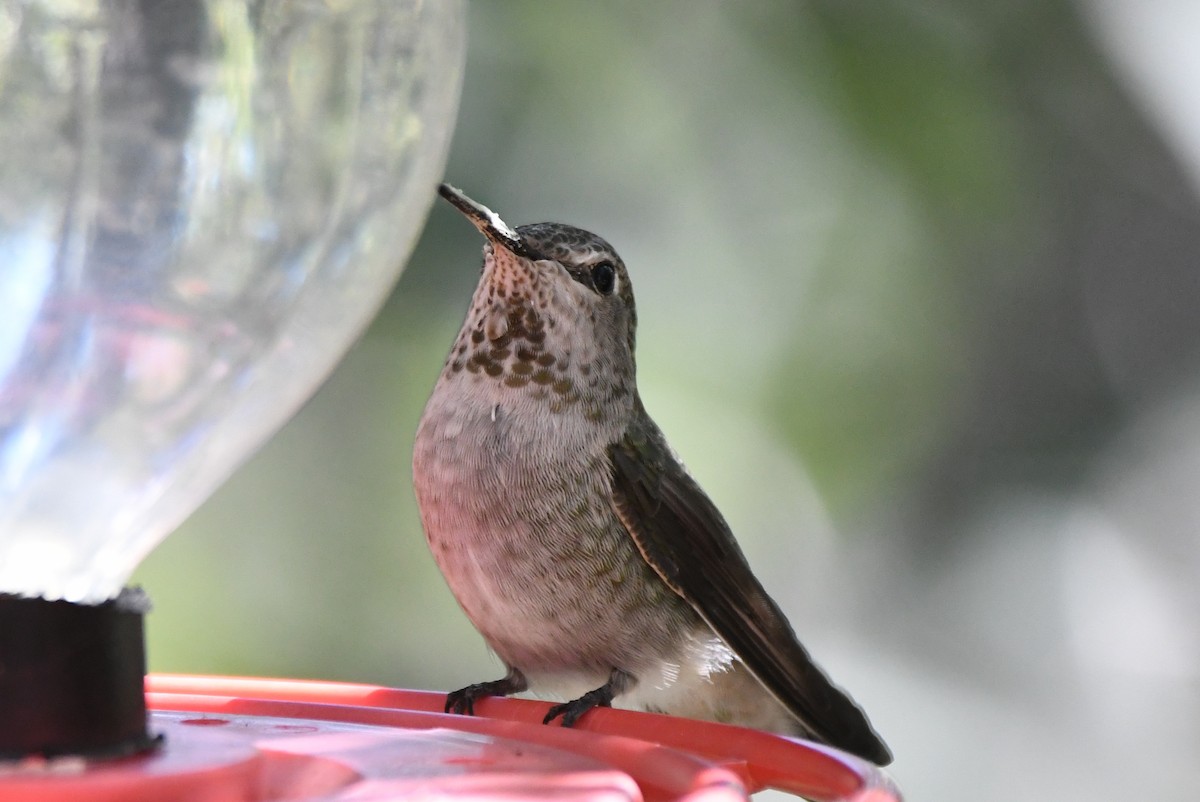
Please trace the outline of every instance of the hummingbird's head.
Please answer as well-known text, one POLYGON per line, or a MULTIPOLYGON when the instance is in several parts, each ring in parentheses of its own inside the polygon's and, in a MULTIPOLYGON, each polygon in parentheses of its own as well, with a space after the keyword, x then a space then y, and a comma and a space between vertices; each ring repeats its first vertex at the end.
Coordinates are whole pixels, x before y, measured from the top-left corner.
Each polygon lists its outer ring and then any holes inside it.
POLYGON ((455 188, 442 184, 440 193, 466 216, 485 237, 483 271, 462 331, 446 367, 450 371, 466 370, 551 399, 555 408, 573 407, 582 400, 585 414, 605 415, 605 409, 589 409, 594 398, 601 397, 624 406, 635 394, 634 357, 636 314, 632 289, 624 263, 609 243, 588 231, 560 223, 540 223, 511 228, 488 208, 471 200, 455 188))

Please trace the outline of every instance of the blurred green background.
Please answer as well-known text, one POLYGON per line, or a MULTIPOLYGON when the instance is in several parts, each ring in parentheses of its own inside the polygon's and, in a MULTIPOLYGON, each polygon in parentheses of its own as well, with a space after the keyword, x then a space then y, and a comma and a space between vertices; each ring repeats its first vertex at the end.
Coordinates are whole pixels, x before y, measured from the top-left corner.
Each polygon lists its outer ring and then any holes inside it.
MULTIPOLYGON (((732 524, 758 572, 819 660, 866 708, 898 757, 893 772, 912 800, 1182 796, 1199 780, 1200 728, 1200 382, 1200 104, 1195 71, 1200 5, 1152 0, 917 0, 714 3, 674 2, 478 2, 471 7, 469 65, 447 179, 516 224, 555 219, 597 231, 617 247, 631 270, 639 306, 639 381, 648 408, 732 524)), ((500 668, 458 609, 427 552, 412 494, 409 463, 414 429, 476 282, 481 239, 440 201, 395 292, 372 327, 312 401, 137 571, 155 603, 148 634, 151 670, 328 678, 445 690, 497 676, 500 668)))

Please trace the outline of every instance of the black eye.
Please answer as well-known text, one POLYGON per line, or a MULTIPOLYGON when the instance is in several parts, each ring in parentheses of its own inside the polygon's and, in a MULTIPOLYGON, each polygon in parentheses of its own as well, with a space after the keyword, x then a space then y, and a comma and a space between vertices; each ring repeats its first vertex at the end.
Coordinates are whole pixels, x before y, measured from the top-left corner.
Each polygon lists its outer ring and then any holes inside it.
POLYGON ((596 291, 603 295, 608 295, 612 293, 615 285, 616 277, 616 272, 614 266, 609 262, 601 262, 591 267, 591 272, 592 284, 596 291))

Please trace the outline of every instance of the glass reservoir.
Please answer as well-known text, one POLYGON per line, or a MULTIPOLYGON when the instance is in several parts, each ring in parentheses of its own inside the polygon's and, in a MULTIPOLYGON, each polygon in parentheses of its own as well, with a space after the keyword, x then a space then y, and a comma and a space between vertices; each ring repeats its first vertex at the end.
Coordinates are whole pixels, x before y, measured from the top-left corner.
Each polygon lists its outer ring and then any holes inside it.
POLYGON ((459 93, 465 46, 462 3, 407 0, 215 0, 34 2, 0 2, 0 593, 92 604, 114 597, 137 564, 306 399, 377 310, 409 255, 443 169, 459 93))

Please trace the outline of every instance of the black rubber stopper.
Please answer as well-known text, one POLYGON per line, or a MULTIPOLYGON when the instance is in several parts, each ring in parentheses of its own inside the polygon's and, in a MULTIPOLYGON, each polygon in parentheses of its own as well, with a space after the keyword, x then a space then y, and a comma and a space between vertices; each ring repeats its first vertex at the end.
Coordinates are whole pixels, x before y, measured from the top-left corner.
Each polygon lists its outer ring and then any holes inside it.
POLYGON ((145 661, 143 618, 149 604, 140 590, 125 590, 118 598, 95 606, 0 594, 0 760, 39 756, 78 755, 93 758, 122 757, 151 748, 158 742, 148 734, 144 691, 145 661))

